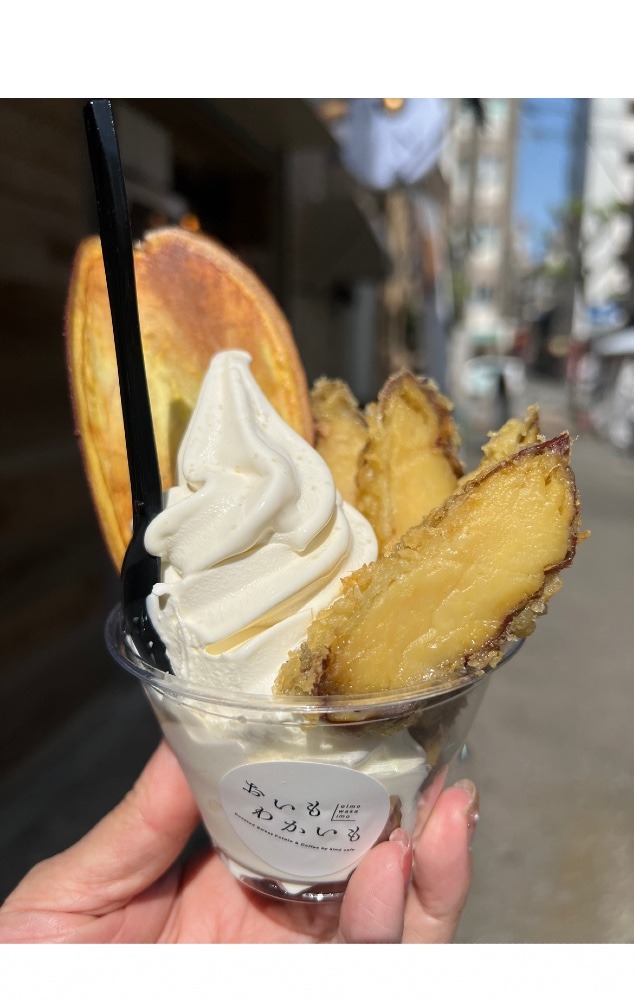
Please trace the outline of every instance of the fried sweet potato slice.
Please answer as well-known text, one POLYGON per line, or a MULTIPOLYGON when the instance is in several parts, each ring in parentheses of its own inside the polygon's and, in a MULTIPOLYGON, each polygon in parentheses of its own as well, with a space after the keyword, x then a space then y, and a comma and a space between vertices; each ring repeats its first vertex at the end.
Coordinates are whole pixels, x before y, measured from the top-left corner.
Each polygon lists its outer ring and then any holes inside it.
MULTIPOLYGON (((223 349, 238 348, 248 351, 253 359, 252 371, 263 392, 287 423, 312 443, 312 420, 305 374, 288 323, 275 301, 259 279, 221 244, 206 236, 171 227, 152 231, 133 249, 142 341, 163 489, 172 485, 177 451, 213 353, 223 349)), ((70 278, 66 312, 67 359, 71 397, 87 477, 106 544, 116 566, 120 566, 130 535, 131 511, 130 487, 111 320, 99 237, 89 237, 78 246, 70 278)))
POLYGON ((380 552, 384 551, 430 511, 444 502, 454 490, 463 471, 457 452, 459 441, 458 433, 451 415, 451 404, 439 391, 432 381, 420 379, 407 370, 390 377, 380 392, 377 401, 367 407, 368 441, 361 455, 357 477, 358 491, 358 508, 372 524, 378 539, 380 552))
POLYGON ((483 457, 476 469, 462 477, 460 481, 461 486, 471 479, 477 477, 486 469, 509 457, 522 448, 544 439, 540 432, 539 419, 539 407, 535 404, 528 407, 524 418, 511 418, 499 429, 488 433, 489 440, 482 446, 483 457))
POLYGON ((372 693, 412 687, 420 690, 451 682, 498 664, 505 642, 530 634, 560 583, 557 573, 572 561, 579 536, 579 509, 573 473, 569 466, 570 441, 568 433, 527 447, 472 479, 419 525, 408 531, 392 552, 344 579, 342 596, 314 618, 304 643, 280 670, 275 687, 277 694, 330 695, 372 693))
POLYGON ((357 473, 360 455, 367 441, 368 435, 366 422, 356 400, 347 383, 342 380, 323 377, 314 382, 310 395, 311 407, 315 428, 315 446, 329 467, 336 485, 344 499, 353 506, 358 506, 357 473))

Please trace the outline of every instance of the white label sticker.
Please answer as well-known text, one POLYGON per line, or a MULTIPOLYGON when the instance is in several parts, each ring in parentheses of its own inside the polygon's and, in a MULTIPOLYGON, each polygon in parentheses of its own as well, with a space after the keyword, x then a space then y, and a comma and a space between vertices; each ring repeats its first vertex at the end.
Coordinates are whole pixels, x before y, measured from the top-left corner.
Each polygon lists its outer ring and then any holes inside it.
POLYGON ((223 808, 241 840, 263 861, 288 875, 319 876, 331 874, 355 864, 374 844, 386 825, 390 810, 389 793, 376 779, 343 766, 303 762, 267 762, 240 766, 228 772, 221 781, 220 795, 223 808))

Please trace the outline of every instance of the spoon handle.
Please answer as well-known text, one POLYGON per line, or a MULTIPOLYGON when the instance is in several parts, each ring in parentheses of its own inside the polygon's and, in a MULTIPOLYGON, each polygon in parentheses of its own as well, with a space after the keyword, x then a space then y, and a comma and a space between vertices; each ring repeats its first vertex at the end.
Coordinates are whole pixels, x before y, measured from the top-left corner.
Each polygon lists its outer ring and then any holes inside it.
POLYGON ((160 557, 149 555, 144 546, 145 531, 149 523, 162 510, 162 491, 140 333, 129 211, 118 144, 110 100, 91 100, 84 107, 85 125, 95 188, 103 256, 112 320, 131 488, 133 517, 131 541, 126 550, 121 571, 123 611, 128 632, 141 656, 164 672, 171 670, 165 647, 148 614, 146 599, 160 578, 160 557))
POLYGON ((162 509, 162 491, 143 355, 138 312, 129 212, 123 173, 110 100, 91 100, 84 107, 84 118, 97 201, 99 225, 114 334, 132 497, 133 533, 150 522, 162 509))

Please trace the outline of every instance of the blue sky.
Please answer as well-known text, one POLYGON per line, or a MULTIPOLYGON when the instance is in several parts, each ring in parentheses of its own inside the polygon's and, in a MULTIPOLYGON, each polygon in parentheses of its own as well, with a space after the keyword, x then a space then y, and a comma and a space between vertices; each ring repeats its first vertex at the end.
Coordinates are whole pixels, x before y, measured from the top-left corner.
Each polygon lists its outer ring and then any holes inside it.
POLYGON ((574 99, 541 98, 537 99, 526 99, 520 115, 518 155, 515 200, 515 210, 516 218, 526 223, 529 248, 534 256, 539 256, 543 248, 542 238, 544 230, 551 227, 551 209, 561 206, 566 199, 567 172, 569 167, 569 151, 568 138, 574 99))

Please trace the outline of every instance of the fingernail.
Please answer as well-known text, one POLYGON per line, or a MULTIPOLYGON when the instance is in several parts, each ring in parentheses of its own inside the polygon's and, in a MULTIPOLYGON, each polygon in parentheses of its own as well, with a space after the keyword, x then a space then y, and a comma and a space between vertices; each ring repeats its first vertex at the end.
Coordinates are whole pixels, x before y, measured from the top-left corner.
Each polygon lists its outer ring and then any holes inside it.
POLYGON ((470 779, 464 778, 456 782, 454 786, 463 790, 468 794, 469 798, 466 807, 466 813, 468 832, 468 843, 470 848, 471 846, 479 818, 479 795, 476 787, 470 779))
POLYGON ((411 843, 411 839, 407 832, 399 827, 390 834, 389 841, 400 845, 402 849, 401 865, 405 887, 408 884, 411 873, 412 862, 411 843))

